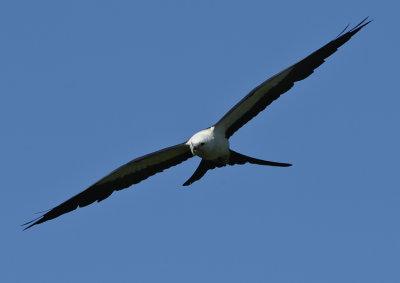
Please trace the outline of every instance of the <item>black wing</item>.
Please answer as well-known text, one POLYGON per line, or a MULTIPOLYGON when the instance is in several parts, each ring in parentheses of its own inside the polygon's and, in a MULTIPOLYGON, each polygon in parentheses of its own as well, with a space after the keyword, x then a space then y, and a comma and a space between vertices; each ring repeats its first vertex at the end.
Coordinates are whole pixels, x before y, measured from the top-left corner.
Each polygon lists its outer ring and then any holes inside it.
POLYGON ((40 217, 22 225, 29 225, 24 230, 36 225, 52 219, 76 209, 78 207, 84 207, 96 201, 99 202, 110 196, 114 191, 121 190, 138 183, 157 173, 182 162, 193 156, 188 145, 184 143, 182 143, 135 159, 115 170, 85 190, 59 205, 50 210, 40 217))
POLYGON ((304 59, 288 68, 282 71, 255 88, 237 104, 220 120, 216 123, 215 127, 219 128, 225 131, 226 139, 231 136, 241 127, 263 110, 281 95, 290 89, 296 82, 304 79, 311 75, 316 68, 323 64, 325 59, 337 51, 337 49, 349 40, 354 35, 365 26, 371 22, 366 18, 356 26, 348 31, 343 30, 338 37, 310 55, 304 59))

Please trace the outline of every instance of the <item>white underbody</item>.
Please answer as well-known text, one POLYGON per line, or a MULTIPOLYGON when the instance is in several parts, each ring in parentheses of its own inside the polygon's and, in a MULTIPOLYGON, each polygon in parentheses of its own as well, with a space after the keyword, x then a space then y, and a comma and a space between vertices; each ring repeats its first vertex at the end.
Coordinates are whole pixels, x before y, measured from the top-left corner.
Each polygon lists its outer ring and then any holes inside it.
POLYGON ((187 143, 190 147, 192 154, 200 157, 207 160, 212 160, 227 161, 229 157, 229 142, 224 133, 220 132, 214 127, 212 127, 198 132, 189 139, 187 143))

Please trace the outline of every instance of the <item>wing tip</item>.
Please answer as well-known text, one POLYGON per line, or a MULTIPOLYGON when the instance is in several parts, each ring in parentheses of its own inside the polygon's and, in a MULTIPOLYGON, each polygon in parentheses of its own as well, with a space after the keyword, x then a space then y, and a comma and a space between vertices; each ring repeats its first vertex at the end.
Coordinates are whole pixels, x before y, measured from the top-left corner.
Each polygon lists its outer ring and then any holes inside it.
POLYGON ((369 18, 369 16, 368 16, 362 20, 359 24, 352 28, 349 32, 354 33, 358 32, 360 30, 367 25, 373 21, 373 19, 368 20, 369 18))
POLYGON ((369 18, 369 16, 367 16, 359 23, 355 26, 349 30, 347 30, 350 25, 348 23, 346 26, 338 35, 336 38, 336 39, 347 34, 351 34, 353 35, 363 28, 364 27, 373 21, 373 19, 368 20, 369 18))
POLYGON ((34 226, 43 222, 43 220, 44 216, 39 216, 41 217, 38 217, 21 225, 21 227, 25 227, 24 228, 23 231, 24 231, 32 227, 33 226, 34 226), (23 226, 28 226, 26 227, 23 226))
POLYGON ((289 167, 293 166, 293 164, 287 163, 282 163, 282 166, 280 167, 289 167))

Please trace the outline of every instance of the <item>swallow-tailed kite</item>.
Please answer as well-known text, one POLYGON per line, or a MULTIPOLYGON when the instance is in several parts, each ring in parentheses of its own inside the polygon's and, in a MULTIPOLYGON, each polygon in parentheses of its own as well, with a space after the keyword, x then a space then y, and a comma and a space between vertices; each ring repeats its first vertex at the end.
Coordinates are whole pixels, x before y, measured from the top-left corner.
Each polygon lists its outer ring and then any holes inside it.
POLYGON ((155 174, 180 163, 196 155, 200 157, 201 161, 195 172, 183 185, 187 186, 203 177, 208 170, 229 165, 250 163, 254 164, 286 167, 292 164, 267 161, 249 157, 231 150, 229 146, 229 139, 235 132, 268 106, 282 94, 289 90, 296 82, 306 78, 332 54, 365 26, 371 22, 366 19, 353 28, 347 31, 347 27, 333 40, 307 57, 270 78, 254 89, 238 103, 214 125, 193 135, 189 140, 183 143, 157 151, 135 159, 115 170, 85 190, 45 213, 41 216, 22 225, 28 225, 25 229, 52 219, 76 209, 78 207, 84 207, 96 201, 100 202, 110 196, 113 192, 127 188, 142 181, 155 174))

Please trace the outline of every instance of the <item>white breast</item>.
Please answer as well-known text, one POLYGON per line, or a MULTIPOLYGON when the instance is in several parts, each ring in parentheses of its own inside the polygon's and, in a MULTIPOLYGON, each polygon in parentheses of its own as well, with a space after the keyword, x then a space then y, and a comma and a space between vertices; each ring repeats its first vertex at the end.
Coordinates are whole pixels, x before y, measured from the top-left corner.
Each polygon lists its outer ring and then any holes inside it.
POLYGON ((206 129, 201 131, 192 136, 187 143, 190 147, 193 154, 205 159, 210 160, 214 160, 222 158, 226 158, 229 154, 229 142, 226 138, 224 134, 217 130, 213 127, 206 129))

